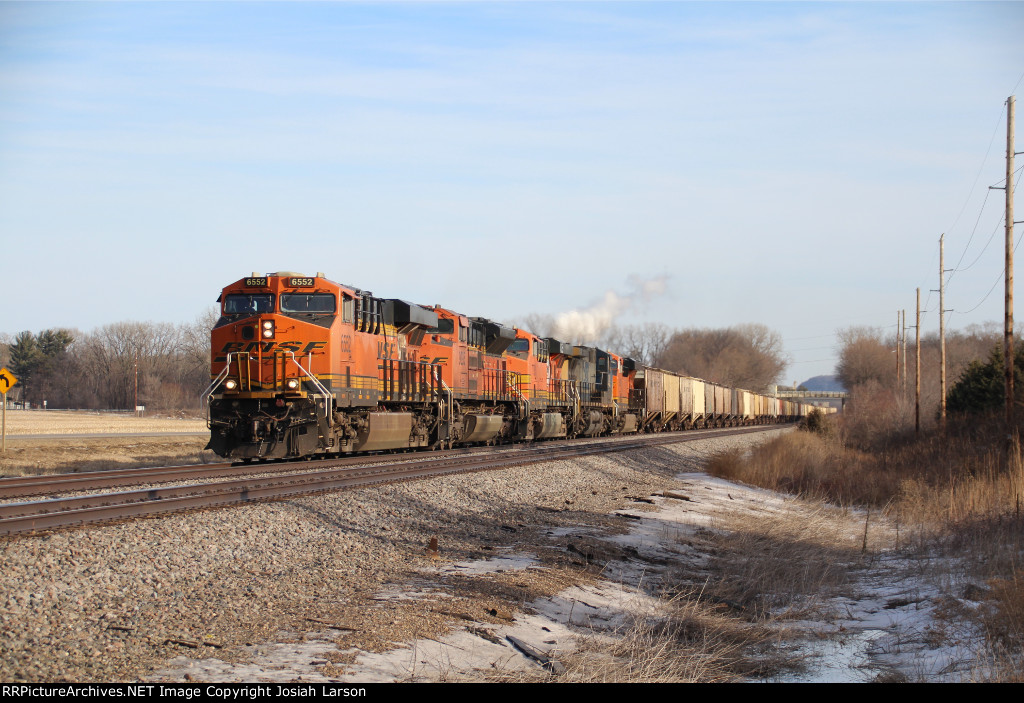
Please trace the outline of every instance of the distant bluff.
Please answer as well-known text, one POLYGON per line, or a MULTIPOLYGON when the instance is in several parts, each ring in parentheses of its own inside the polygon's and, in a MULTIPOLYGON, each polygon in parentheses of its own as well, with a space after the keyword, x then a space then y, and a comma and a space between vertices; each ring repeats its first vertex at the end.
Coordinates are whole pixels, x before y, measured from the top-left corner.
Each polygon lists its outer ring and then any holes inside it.
POLYGON ((801 383, 800 385, 810 391, 843 392, 847 390, 836 375, 820 375, 811 378, 801 383))

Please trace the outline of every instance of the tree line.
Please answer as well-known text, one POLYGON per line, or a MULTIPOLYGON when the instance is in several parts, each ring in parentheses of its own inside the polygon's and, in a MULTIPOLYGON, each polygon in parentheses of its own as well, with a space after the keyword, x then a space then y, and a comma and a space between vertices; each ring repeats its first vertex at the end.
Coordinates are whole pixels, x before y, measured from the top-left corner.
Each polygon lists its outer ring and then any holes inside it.
POLYGON ((209 382, 209 334, 217 315, 211 311, 191 323, 179 324, 144 322, 122 322, 106 325, 88 333, 63 328, 43 330, 36 334, 26 330, 0 344, 0 362, 18 378, 18 383, 9 393, 9 399, 38 407, 92 409, 133 409, 136 404, 156 409, 195 409, 202 406, 200 395, 209 382))
MULTIPOLYGON (((850 439, 859 445, 867 446, 906 431, 912 431, 915 425, 915 339, 909 338, 906 351, 906 375, 903 375, 902 353, 897 357, 896 336, 879 328, 854 327, 839 331, 839 358, 837 374, 845 387, 852 393, 846 409, 849 426, 858 428, 861 436, 851 435, 850 439), (897 384, 897 361, 900 379, 897 384)), ((1002 404, 1002 325, 992 322, 946 333, 946 377, 947 411, 952 413, 996 407, 1002 404)), ((936 424, 941 395, 940 366, 940 341, 937 333, 928 333, 921 338, 921 425, 926 427, 936 424)))
MULTIPOLYGON (((8 396, 13 400, 55 408, 132 409, 136 403, 155 409, 193 409, 203 407, 199 396, 209 383, 209 332, 218 317, 213 309, 191 323, 118 322, 85 333, 72 329, 48 329, 35 333, 24 331, 12 338, 0 339, 0 362, 20 379, 8 396)), ((768 392, 779 380, 788 360, 780 334, 761 324, 746 324, 726 328, 674 329, 659 323, 609 326, 593 344, 648 365, 755 392, 768 392)), ((913 411, 914 377, 913 341, 908 347, 906 380, 897 385, 896 336, 879 328, 854 327, 839 331, 837 375, 844 386, 854 394, 854 407, 892 407, 901 424, 909 421, 913 411)), ((1001 330, 995 322, 946 333, 948 393, 965 373, 974 384, 989 383, 997 395, 1000 391, 995 380, 978 380, 1001 374, 1001 330)), ((940 392, 938 371, 939 341, 935 333, 922 337, 922 408, 937 407, 940 392)), ((523 326, 545 336, 543 320, 528 320, 523 326)), ((952 409, 960 409, 960 395, 954 395, 952 409)))
MULTIPOLYGON (((136 403, 152 409, 201 409, 200 395, 209 383, 209 333, 218 315, 212 310, 191 323, 120 322, 103 326, 87 334, 73 329, 48 329, 35 333, 24 331, 12 338, 0 339, 0 362, 20 379, 8 398, 49 408, 132 409, 136 403)), ((649 365, 752 391, 766 391, 776 382, 787 364, 780 335, 764 326, 751 324, 722 329, 692 329, 674 330, 660 323, 608 327, 597 346, 649 365)))

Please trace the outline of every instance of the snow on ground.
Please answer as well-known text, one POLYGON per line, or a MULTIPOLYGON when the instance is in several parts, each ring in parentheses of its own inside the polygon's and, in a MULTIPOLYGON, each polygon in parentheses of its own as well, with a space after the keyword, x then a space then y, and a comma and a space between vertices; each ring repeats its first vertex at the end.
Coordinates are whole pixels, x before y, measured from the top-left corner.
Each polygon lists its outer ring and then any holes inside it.
MULTIPOLYGON (((664 603, 644 593, 639 585, 658 576, 659 565, 702 557, 687 552, 686 540, 700 530, 721 529, 723 518, 736 511, 776 513, 807 508, 790 497, 690 472, 676 490, 652 498, 654 509, 647 505, 615 512, 632 516, 630 531, 617 535, 582 534, 570 529, 548 531, 549 537, 579 536, 613 545, 627 557, 609 563, 597 585, 569 587, 553 597, 535 601, 506 625, 476 626, 454 623, 452 632, 438 640, 419 639, 383 653, 349 652, 355 660, 344 665, 345 675, 330 680, 317 670, 335 646, 327 633, 308 633, 295 642, 246 648, 242 663, 176 657, 157 676, 162 678, 249 682, 322 681, 362 682, 479 680, 484 677, 544 667, 557 673, 559 658, 576 647, 579 635, 607 637, 642 613, 658 613, 664 603)), ((806 659, 805 670, 772 680, 808 682, 853 682, 878 680, 957 681, 968 679, 976 668, 971 653, 979 635, 965 619, 940 617, 952 598, 925 579, 916 565, 892 552, 881 552, 839 595, 826 601, 820 611, 831 613, 824 621, 789 622, 808 636, 795 646, 806 659)), ((413 588, 397 584, 379 595, 381 600, 438 597, 425 585, 433 573, 462 573, 485 577, 487 573, 542 568, 535 554, 509 552, 484 560, 427 566, 420 571, 422 578, 413 588)), ((962 612, 978 606, 968 601, 953 599, 962 612)))

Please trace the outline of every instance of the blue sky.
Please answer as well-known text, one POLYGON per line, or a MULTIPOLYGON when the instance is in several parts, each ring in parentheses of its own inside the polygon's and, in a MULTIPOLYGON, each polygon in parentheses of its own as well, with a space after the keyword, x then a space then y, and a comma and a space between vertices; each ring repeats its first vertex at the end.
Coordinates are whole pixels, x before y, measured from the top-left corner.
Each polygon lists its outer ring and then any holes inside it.
MULTIPOLYGON (((668 276, 667 291, 620 320, 704 328, 759 321, 782 333, 794 358, 785 381, 831 372, 835 329, 855 324, 893 326, 899 307, 913 314, 914 288, 936 309, 938 236, 947 232, 947 266, 981 256, 971 269, 955 273, 947 294, 951 328, 1001 318, 1001 287, 972 312, 1001 274, 1002 191, 987 191, 1004 180, 1005 99, 1019 89, 1024 68, 1024 3, 746 3, 628 2, 498 3, 0 3, 0 227, 7 298, 0 333, 64 326, 85 330, 121 320, 190 321, 212 304, 222 286, 255 271, 320 272, 382 295, 447 306, 503 321, 588 307, 611 291, 625 295, 632 281, 668 276)), ((935 312, 925 317, 925 332, 939 325, 935 312)))

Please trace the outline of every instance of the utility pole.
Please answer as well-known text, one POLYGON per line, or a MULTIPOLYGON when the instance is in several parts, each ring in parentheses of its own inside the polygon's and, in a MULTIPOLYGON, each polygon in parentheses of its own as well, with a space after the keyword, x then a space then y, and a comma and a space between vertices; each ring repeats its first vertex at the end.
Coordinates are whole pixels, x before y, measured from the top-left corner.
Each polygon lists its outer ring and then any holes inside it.
POLYGON ((940 353, 940 431, 945 432, 946 422, 946 364, 944 322, 945 311, 944 304, 944 232, 940 237, 940 259, 939 268, 940 278, 939 301, 940 353))
POLYGON ((138 415, 138 378, 139 356, 138 349, 135 353, 134 374, 134 399, 133 414, 138 415))
POLYGON ((900 374, 900 353, 902 341, 901 340, 900 327, 901 319, 900 312, 898 309, 897 314, 896 348, 895 352, 896 362, 896 385, 897 393, 899 388, 901 379, 900 374))
POLYGON ((902 383, 901 394, 905 400, 907 381, 907 368, 906 363, 907 341, 906 333, 907 329, 906 320, 906 312, 904 308, 902 311, 903 324, 902 325, 902 338, 903 342, 902 347, 902 383))
POLYGON ((1014 231, 1013 208, 1014 141, 1015 101, 1014 96, 1010 96, 1007 101, 1007 148, 1005 193, 1006 197, 1005 214, 1005 312, 1004 345, 1005 403, 1005 416, 1009 445, 1013 444, 1015 434, 1014 387, 1013 318, 1013 235, 1014 231))
POLYGON ((921 355, 920 334, 920 288, 916 288, 916 351, 915 374, 915 434, 920 435, 920 394, 921 382, 920 359, 921 355))

